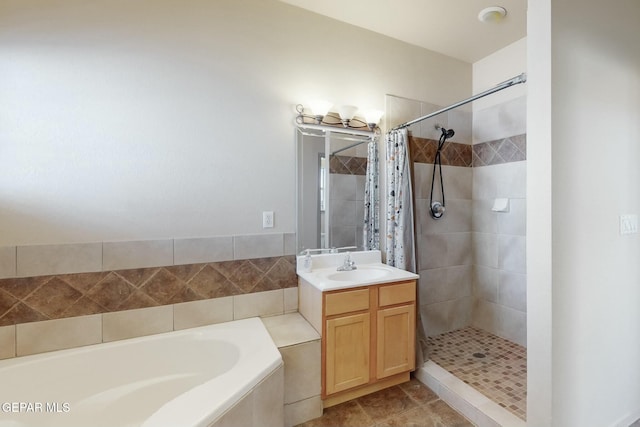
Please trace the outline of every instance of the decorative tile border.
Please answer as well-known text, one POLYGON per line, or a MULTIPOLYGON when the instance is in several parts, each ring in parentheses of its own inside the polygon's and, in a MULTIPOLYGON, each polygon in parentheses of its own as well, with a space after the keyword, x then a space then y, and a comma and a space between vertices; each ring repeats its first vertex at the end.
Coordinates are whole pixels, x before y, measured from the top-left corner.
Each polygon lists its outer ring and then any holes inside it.
MULTIPOLYGON (((453 142, 446 142, 441 153, 441 159, 442 165, 468 167, 472 167, 472 145, 464 144, 453 142)), ((414 162, 423 163, 433 163, 437 152, 438 142, 437 140, 409 136, 410 148, 411 156, 414 162)))
POLYGON ((335 155, 330 157, 330 173, 335 174, 360 175, 366 175, 367 159, 363 157, 341 156, 335 155))
POLYGON ((526 134, 521 134, 506 138, 482 143, 473 145, 473 156, 472 167, 486 166, 526 160, 526 134))
MULTIPOLYGON (((466 167, 476 167, 487 166, 526 160, 526 133, 506 138, 472 145, 450 142, 446 143, 441 154, 442 165, 466 167)), ((411 156, 414 162, 423 163, 433 163, 439 142, 435 140, 409 136, 411 156)))
POLYGON ((273 257, 160 267, 29 277, 0 279, 0 326, 150 307, 296 287, 297 281, 294 256, 273 257))

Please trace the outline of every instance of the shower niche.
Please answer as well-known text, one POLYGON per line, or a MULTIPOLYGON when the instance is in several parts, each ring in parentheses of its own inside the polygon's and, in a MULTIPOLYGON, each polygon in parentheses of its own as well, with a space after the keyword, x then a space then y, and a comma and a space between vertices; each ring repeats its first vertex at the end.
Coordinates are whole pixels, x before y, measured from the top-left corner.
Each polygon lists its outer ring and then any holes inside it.
POLYGON ((355 247, 360 251, 363 247, 363 236, 365 181, 367 165, 367 143, 371 140, 369 135, 353 135, 321 130, 297 128, 296 132, 297 168, 297 253, 309 248, 355 247))

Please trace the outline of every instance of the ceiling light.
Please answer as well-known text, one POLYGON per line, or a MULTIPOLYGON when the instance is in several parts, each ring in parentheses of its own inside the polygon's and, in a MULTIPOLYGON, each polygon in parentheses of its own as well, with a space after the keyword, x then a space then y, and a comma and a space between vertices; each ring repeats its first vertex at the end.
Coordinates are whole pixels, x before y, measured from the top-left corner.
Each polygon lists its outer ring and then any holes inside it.
POLYGON ((478 18, 481 22, 486 23, 495 23, 499 22, 506 16, 507 12, 505 8, 498 6, 491 6, 493 7, 488 7, 484 9, 478 14, 478 18))

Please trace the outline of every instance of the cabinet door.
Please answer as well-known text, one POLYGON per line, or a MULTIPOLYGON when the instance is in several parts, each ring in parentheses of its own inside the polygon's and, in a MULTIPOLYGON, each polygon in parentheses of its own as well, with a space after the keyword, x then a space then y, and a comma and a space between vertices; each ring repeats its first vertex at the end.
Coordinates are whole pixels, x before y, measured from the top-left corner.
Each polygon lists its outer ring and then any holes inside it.
POLYGON ((387 377, 396 374, 412 370, 415 368, 415 304, 407 305, 384 309, 380 309, 377 314, 377 341, 376 345, 377 353, 377 366, 376 373, 378 379, 387 377))
POLYGON ((369 383, 370 351, 370 313, 362 313, 326 320, 326 359, 325 386, 327 395, 361 385, 369 383))

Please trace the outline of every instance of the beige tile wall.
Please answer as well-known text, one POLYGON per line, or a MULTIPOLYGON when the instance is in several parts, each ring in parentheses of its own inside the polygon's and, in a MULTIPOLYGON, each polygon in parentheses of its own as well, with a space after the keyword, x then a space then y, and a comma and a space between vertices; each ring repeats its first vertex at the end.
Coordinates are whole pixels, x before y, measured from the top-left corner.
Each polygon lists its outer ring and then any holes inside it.
POLYGON ((474 264, 473 283, 474 305, 472 320, 473 325, 522 345, 526 345, 526 161, 521 161, 496 165, 473 168, 473 239, 474 264), (495 212, 491 210, 495 198, 509 198, 509 212, 495 212))
POLYGON ((219 236, 203 238, 164 239, 157 240, 43 245, 15 246, 0 246, 0 279, 5 278, 65 274, 188 264, 291 255, 295 255, 295 233, 273 233, 269 234, 233 236, 219 236))

